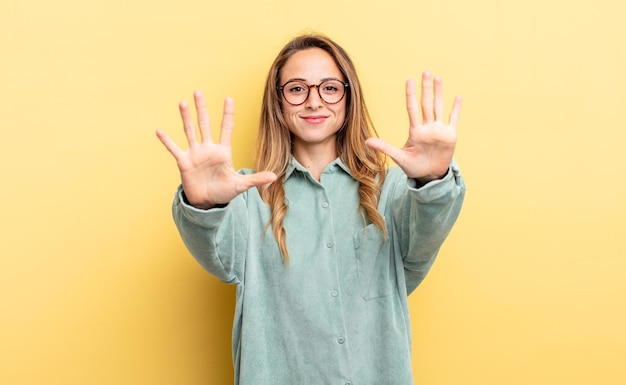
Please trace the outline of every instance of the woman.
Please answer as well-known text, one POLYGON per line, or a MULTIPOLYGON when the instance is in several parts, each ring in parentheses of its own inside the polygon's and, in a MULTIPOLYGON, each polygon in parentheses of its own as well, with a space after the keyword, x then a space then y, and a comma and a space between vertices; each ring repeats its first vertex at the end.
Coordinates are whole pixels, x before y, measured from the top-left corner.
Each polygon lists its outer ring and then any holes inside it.
POLYGON ((179 106, 190 149, 183 151, 161 130, 156 134, 177 161, 182 181, 173 204, 174 218, 185 245, 204 268, 224 282, 238 285, 233 337, 235 384, 413 384, 411 365, 411 337, 407 297, 425 277, 459 213, 466 187, 452 159, 461 104, 460 98, 456 97, 448 125, 443 120, 442 80, 426 72, 422 75, 421 119, 413 81, 406 81, 406 95, 410 125, 408 142, 400 150, 375 137, 354 66, 343 48, 323 35, 303 35, 291 40, 278 55, 270 70, 265 87, 257 147, 256 173, 246 169, 238 173, 232 167, 230 142, 233 125, 233 100, 225 100, 220 142, 212 143, 207 110, 201 93, 194 94, 201 136, 198 140, 188 104, 181 102, 179 106), (399 167, 385 168, 385 154, 391 157, 399 167))

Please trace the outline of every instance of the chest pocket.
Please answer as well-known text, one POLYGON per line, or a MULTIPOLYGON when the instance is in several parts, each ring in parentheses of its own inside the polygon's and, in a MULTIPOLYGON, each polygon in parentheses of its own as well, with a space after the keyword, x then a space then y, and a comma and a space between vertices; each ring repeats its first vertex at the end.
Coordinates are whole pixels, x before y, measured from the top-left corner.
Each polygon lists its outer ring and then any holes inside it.
POLYGON ((390 254, 390 241, 385 242, 384 236, 377 226, 371 223, 364 230, 360 230, 353 235, 356 258, 357 270, 362 298, 368 300, 388 296, 393 293, 396 284, 395 271, 393 264, 393 259, 390 254))

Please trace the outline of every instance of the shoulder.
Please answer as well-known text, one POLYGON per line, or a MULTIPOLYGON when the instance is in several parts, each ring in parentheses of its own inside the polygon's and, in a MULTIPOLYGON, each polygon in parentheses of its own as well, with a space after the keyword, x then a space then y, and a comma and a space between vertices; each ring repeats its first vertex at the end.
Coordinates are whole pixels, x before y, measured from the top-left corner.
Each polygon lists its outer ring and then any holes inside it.
POLYGON ((396 166, 392 166, 387 169, 387 173, 383 185, 395 185, 398 183, 402 182, 406 182, 407 178, 406 174, 404 173, 400 167, 396 166))

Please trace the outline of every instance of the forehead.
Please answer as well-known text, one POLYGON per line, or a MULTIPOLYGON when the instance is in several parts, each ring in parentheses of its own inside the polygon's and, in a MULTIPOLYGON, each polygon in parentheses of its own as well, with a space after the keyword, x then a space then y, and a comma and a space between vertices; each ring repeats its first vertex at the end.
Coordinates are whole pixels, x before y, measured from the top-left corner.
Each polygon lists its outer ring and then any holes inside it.
POLYGON ((336 78, 344 80, 342 74, 331 55, 325 51, 319 48, 310 48, 305 50, 299 51, 292 55, 286 62, 281 70, 280 77, 281 84, 292 79, 302 79, 312 83, 316 83, 328 78, 336 78))

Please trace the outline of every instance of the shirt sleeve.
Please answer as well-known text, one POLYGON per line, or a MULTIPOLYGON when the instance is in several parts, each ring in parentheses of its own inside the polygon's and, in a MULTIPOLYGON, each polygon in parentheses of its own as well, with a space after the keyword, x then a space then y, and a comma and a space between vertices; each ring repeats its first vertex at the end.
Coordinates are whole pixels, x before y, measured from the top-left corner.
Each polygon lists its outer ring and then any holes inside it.
POLYGON ((406 179, 406 187, 397 186, 392 205, 392 214, 404 267, 407 293, 411 293, 423 280, 432 266, 443 243, 449 234, 459 215, 463 201, 466 187, 457 165, 453 160, 446 176, 442 179, 430 182, 420 188, 416 188, 417 182, 412 179, 406 179))
POLYGON ((186 247, 203 268, 225 283, 235 284, 240 282, 242 278, 247 245, 247 230, 249 225, 246 214, 244 193, 233 199, 227 206, 204 210, 198 209, 185 202, 182 187, 179 186, 174 199, 172 210, 174 221, 186 247))

